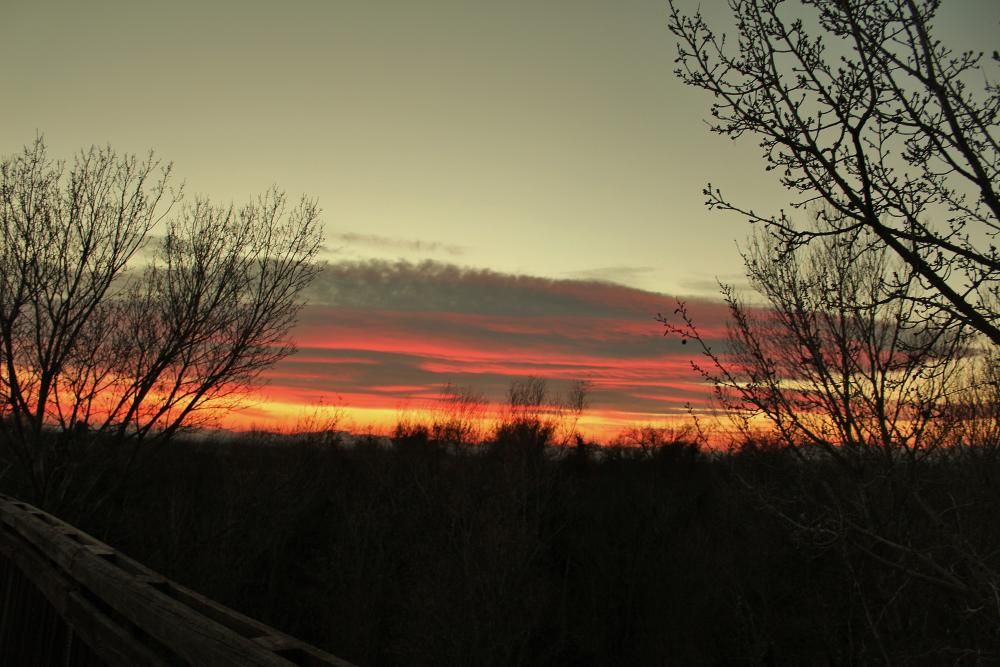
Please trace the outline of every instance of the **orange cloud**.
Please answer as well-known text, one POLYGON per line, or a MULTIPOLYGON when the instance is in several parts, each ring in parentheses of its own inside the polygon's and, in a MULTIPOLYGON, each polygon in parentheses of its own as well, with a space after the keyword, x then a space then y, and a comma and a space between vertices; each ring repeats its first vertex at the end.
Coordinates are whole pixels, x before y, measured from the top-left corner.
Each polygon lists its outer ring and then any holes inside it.
MULTIPOLYGON (((557 281, 462 269, 444 264, 369 263, 335 267, 322 277, 312 304, 304 309, 292 337, 300 350, 266 373, 267 384, 256 392, 254 409, 231 415, 230 421, 283 424, 316 403, 335 404, 353 420, 371 419, 386 427, 404 404, 423 409, 449 384, 472 388, 494 402, 502 401, 511 380, 527 376, 546 378, 557 393, 575 379, 592 382, 591 410, 581 424, 588 432, 606 434, 613 429, 677 417, 687 404, 705 406, 709 392, 689 366, 695 346, 682 346, 677 339, 663 336, 663 327, 654 319, 658 313, 673 311, 673 298, 607 283, 567 280, 557 281)), ((724 335, 725 306, 717 302, 688 303, 703 332, 710 338, 724 335)))

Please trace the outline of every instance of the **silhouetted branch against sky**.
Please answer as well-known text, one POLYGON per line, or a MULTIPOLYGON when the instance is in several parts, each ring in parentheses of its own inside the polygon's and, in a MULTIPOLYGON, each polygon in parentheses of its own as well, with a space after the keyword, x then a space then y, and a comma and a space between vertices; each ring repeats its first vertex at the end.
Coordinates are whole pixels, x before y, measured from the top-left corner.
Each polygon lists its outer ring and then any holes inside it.
MULTIPOLYGON (((168 438, 191 423, 200 412, 252 383, 262 371, 294 350, 288 334, 302 305, 301 293, 319 270, 314 261, 322 240, 318 206, 307 198, 289 206, 284 194, 273 188, 242 206, 217 205, 202 197, 185 201, 170 192, 170 170, 151 156, 143 160, 108 148, 83 150, 69 164, 51 159, 41 138, 0 162, 0 410, 0 432, 40 502, 47 503, 72 475, 73 465, 64 452, 68 441, 98 435, 118 443, 168 438), (158 223, 166 228, 151 262, 144 267, 129 265, 158 223)), ((87 452, 86 442, 77 442, 71 457, 87 452)))
MULTIPOLYGON (((539 315, 548 309, 554 318, 579 314, 575 340, 642 331, 671 301, 664 294, 714 295, 718 276, 729 282, 741 263, 737 244, 748 235, 743 215, 716 215, 704 208, 701 192, 706 181, 723 185, 732 200, 756 211, 776 210, 789 196, 764 168, 756 141, 728 142, 705 131, 705 101, 672 76, 676 41, 668 31, 668 8, 663 1, 543 3, 520 0, 498 3, 410 2, 263 3, 178 1, 165 5, 106 0, 81 5, 9 0, 0 23, 0 56, 19 65, 6 73, 0 152, 7 154, 43 132, 54 155, 69 156, 81 146, 110 145, 125 153, 154 151, 174 161, 190 195, 240 203, 280 182, 294 203, 302 192, 320 202, 326 243, 319 253, 331 265, 317 277, 301 327, 312 344, 332 344, 342 322, 361 328, 362 316, 397 321, 388 313, 405 312, 437 336, 446 321, 491 321, 475 337, 522 335, 538 359, 566 341, 572 325, 548 323, 539 315), (624 298, 628 313, 595 301, 624 298), (448 313, 434 326, 422 313, 448 313)), ((969 0, 942 8, 938 33, 946 43, 993 49, 998 26, 991 0, 969 0)), ((702 8, 710 25, 733 23, 728 3, 713 2, 702 8)), ((594 390, 594 405, 623 403, 607 384, 594 390)), ((604 363, 630 358, 622 341, 603 351, 604 363)), ((314 386, 336 391, 335 375, 311 378, 314 386)), ((345 383, 365 396, 388 394, 345 383)), ((669 412, 677 395, 663 395, 662 408, 669 412)), ((153 241, 138 256, 143 261, 155 255, 153 241)), ((666 365, 664 381, 682 380, 666 365)), ((674 341, 657 342, 672 356, 674 341)))
MULTIPOLYGON (((1000 253, 995 242, 1000 227, 1000 69, 984 52, 971 50, 966 39, 944 40, 939 26, 940 2, 921 0, 879 0, 872 2, 819 1, 806 3, 736 0, 728 3, 737 27, 729 35, 699 12, 683 13, 672 0, 669 26, 678 41, 677 75, 683 82, 712 94, 709 123, 713 132, 732 139, 753 138, 759 142, 764 162, 790 195, 786 205, 760 211, 726 195, 711 182, 705 190, 708 207, 737 213, 763 226, 789 250, 828 235, 848 236, 863 228, 913 270, 923 289, 911 292, 907 278, 885 278, 886 293, 904 296, 925 308, 926 319, 949 319, 971 326, 1000 345, 1000 253), (804 211, 818 216, 822 224, 817 228, 800 219, 804 211)), ((981 17, 997 25, 1000 12, 995 6, 981 17)))

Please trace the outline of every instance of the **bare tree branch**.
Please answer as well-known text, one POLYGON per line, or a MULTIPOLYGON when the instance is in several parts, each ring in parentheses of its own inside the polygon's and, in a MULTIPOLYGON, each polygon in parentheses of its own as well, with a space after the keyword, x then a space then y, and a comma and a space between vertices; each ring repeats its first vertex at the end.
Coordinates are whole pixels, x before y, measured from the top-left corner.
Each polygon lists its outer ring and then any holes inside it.
MULTIPOLYGON (((1000 315, 992 307, 1000 287, 1000 258, 995 241, 1000 229, 1000 142, 1000 87, 983 78, 986 62, 981 53, 955 53, 933 36, 937 0, 805 0, 795 6, 783 0, 730 0, 729 5, 736 22, 736 49, 715 33, 700 13, 684 15, 671 0, 669 28, 679 40, 677 74, 688 84, 713 94, 711 130, 728 137, 758 136, 768 170, 777 170, 782 184, 794 195, 793 209, 823 202, 833 224, 821 229, 798 229, 784 211, 770 217, 740 208, 711 186, 705 190, 709 207, 737 211, 764 225, 790 248, 827 235, 852 234, 863 227, 880 243, 900 257, 925 289, 913 296, 931 318, 967 323, 1000 345, 1000 315)), ((906 285, 887 282, 886 292, 903 292, 906 285)))
POLYGON ((4 440, 30 480, 41 503, 58 487, 56 470, 67 466, 66 443, 76 439, 132 443, 130 462, 148 438, 164 440, 254 382, 261 371, 294 350, 287 336, 301 305, 300 293, 319 269, 314 261, 322 238, 317 203, 305 199, 290 207, 284 194, 274 188, 242 207, 216 205, 202 198, 182 205, 180 193, 168 191, 170 169, 150 157, 142 161, 101 148, 80 153, 71 169, 48 160, 42 139, 0 164, 0 399, 4 440), (133 266, 136 255, 158 223, 166 223, 166 233, 148 266, 133 266))

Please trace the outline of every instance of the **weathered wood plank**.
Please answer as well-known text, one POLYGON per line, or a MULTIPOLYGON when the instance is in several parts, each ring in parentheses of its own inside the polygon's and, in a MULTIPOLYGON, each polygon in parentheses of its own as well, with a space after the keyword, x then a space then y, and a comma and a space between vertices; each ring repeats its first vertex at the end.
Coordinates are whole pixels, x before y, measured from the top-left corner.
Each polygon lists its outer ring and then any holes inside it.
POLYGON ((112 667, 168 667, 169 662, 134 637, 124 628, 116 623, 87 600, 82 594, 76 592, 70 594, 68 598, 67 611, 64 617, 75 633, 88 647, 99 647, 95 652, 112 667))
POLYGON ((75 589, 75 584, 37 550, 19 540, 17 536, 8 529, 0 527, 0 558, 4 558, 15 565, 45 597, 59 615, 66 615, 68 595, 75 589))
POLYGON ((247 666, 328 665, 351 667, 346 662, 176 584, 55 517, 6 496, 0 495, 0 556, 15 564, 34 584, 75 632, 105 660, 114 665, 148 665, 175 664, 178 659, 191 665, 247 666))

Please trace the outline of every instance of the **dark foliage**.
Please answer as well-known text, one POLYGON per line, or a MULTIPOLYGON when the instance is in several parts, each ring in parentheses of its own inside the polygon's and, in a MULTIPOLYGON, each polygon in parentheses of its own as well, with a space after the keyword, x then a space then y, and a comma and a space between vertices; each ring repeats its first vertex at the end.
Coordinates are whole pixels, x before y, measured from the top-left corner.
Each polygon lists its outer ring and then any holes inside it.
POLYGON ((537 446, 536 433, 524 426, 486 447, 443 446, 419 430, 407 430, 388 448, 375 441, 349 448, 327 442, 276 443, 250 437, 238 443, 182 442, 149 455, 108 509, 97 516, 81 506, 62 511, 67 519, 185 585, 362 665, 653 664, 866 664, 904 661, 974 663, 997 658, 1000 641, 990 590, 977 597, 914 576, 898 553, 877 541, 885 535, 912 545, 961 578, 963 565, 942 536, 960 535, 994 568, 1000 535, 995 522, 1000 465, 994 457, 958 451, 909 466, 864 468, 861 480, 822 456, 760 443, 725 454, 709 453, 679 441, 651 449, 574 447, 557 452, 537 446), (860 485, 870 494, 882 532, 868 541, 842 528, 860 485), (915 505, 916 488, 921 502, 948 509, 948 532, 928 523, 929 514, 915 505))

